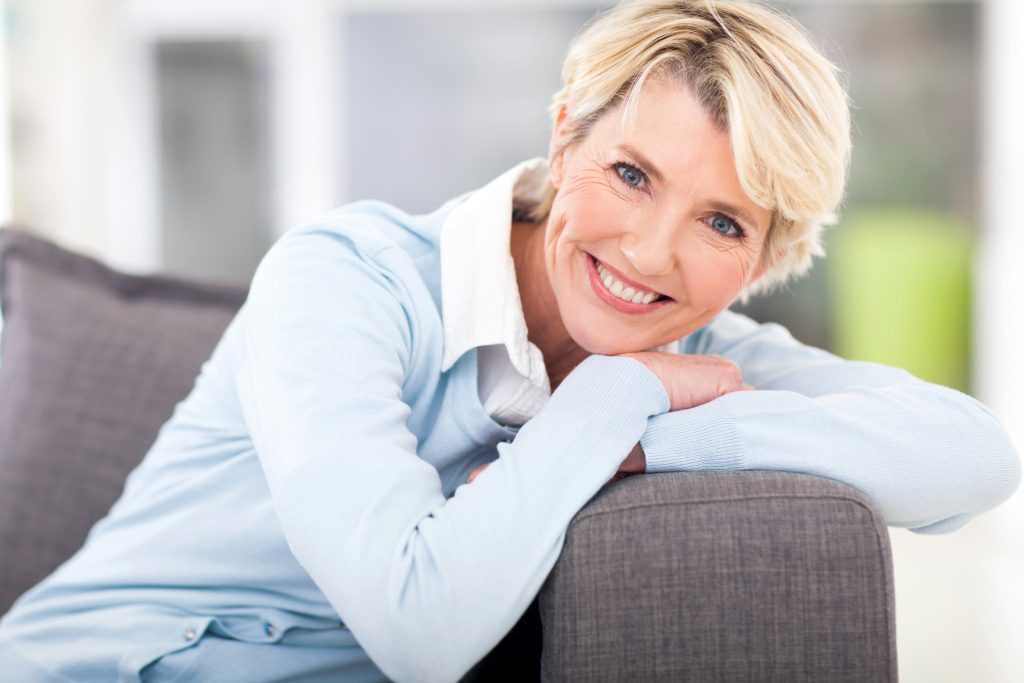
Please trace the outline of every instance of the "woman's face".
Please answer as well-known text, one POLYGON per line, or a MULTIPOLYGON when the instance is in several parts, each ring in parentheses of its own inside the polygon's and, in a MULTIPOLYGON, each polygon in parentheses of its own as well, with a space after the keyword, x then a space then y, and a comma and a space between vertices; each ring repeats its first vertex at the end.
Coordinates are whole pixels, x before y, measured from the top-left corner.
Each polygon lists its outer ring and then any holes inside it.
MULTIPOLYGON (((686 88, 651 79, 644 85, 632 125, 622 128, 620 108, 599 119, 584 140, 551 157, 550 177, 558 192, 548 219, 544 241, 545 265, 564 326, 575 342, 588 352, 610 355, 652 348, 678 339, 703 325, 732 302, 741 289, 762 274, 762 250, 772 214, 752 202, 742 190, 735 170, 729 134, 717 128, 686 88)), ((553 145, 565 123, 560 118, 553 137, 553 145)))

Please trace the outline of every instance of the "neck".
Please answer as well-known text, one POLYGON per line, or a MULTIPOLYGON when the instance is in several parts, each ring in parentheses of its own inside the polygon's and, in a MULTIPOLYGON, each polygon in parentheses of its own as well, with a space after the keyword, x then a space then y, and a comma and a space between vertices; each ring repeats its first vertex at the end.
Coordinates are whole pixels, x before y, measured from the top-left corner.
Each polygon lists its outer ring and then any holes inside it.
POLYGON ((510 236, 510 249, 515 265, 517 282, 529 339, 542 353, 553 391, 572 370, 590 354, 577 345, 564 327, 547 272, 544 249, 545 223, 513 223, 510 236))

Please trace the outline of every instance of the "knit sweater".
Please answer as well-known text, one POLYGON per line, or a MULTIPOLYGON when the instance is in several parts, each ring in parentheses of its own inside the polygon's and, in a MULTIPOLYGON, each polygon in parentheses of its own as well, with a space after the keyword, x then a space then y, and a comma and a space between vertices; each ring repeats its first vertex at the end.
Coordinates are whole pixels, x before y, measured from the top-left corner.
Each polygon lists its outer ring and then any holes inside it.
POLYGON ((425 216, 411 216, 378 201, 353 204, 286 235, 267 253, 254 278, 248 299, 140 466, 130 475, 123 495, 76 556, 22 598, 0 624, 0 670, 54 674, 82 680, 130 680, 153 661, 216 648, 220 638, 251 648, 251 655, 231 659, 239 680, 259 680, 268 644, 280 649, 277 674, 293 679, 317 665, 337 680, 455 681, 498 642, 529 605, 558 557, 570 520, 612 476, 637 441, 644 445, 649 471, 767 469, 810 473, 842 481, 867 493, 890 524, 929 533, 953 530, 1008 497, 1020 483, 1020 461, 999 423, 983 405, 960 392, 920 381, 900 369, 842 359, 798 343, 778 325, 760 325, 728 310, 674 345, 678 353, 716 353, 736 361, 756 391, 732 393, 695 408, 672 412, 661 382, 641 363, 626 357, 592 356, 574 369, 522 428, 502 426, 484 410, 477 389, 477 348, 469 348, 446 369, 439 239, 446 215, 470 197, 462 197, 425 216), (470 486, 466 474, 482 463, 492 463, 470 486))

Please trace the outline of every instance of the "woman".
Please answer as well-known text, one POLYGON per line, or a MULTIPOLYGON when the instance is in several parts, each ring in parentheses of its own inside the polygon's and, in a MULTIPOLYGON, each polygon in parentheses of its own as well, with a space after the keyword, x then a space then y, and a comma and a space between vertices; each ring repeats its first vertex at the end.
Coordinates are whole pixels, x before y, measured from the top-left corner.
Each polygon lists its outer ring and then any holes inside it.
POLYGON ((255 275, 249 298, 106 519, 97 524, 80 553, 19 601, 0 625, 0 669, 20 680, 381 680, 455 681, 496 644, 529 605, 556 560, 570 519, 618 471, 778 469, 830 476, 867 492, 891 524, 929 533, 951 531, 1010 495, 1021 479, 1017 455, 994 417, 970 397, 876 364, 845 361, 797 343, 778 325, 759 325, 726 309, 734 299, 770 288, 805 270, 820 247, 821 227, 841 201, 849 150, 849 109, 834 70, 793 23, 766 8, 741 2, 643 0, 612 9, 575 40, 564 67, 565 86, 555 97, 550 159, 524 162, 481 189, 420 217, 377 202, 356 203, 286 235, 271 249, 255 275))

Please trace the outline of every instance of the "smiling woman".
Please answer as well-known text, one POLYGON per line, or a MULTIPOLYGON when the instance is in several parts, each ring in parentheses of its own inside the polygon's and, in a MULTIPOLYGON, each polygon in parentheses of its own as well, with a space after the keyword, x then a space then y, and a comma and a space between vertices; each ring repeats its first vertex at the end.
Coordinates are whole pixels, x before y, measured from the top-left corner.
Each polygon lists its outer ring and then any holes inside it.
POLYGON ((563 108, 556 119, 549 177, 555 192, 549 214, 537 224, 518 223, 512 227, 512 247, 529 299, 559 312, 530 321, 531 307, 526 307, 528 328, 541 339, 560 335, 580 348, 563 367, 574 367, 590 353, 618 354, 666 345, 702 327, 765 272, 765 240, 773 213, 753 203, 743 190, 736 173, 729 133, 716 124, 688 89, 659 79, 648 79, 637 100, 635 114, 628 123, 620 106, 596 122, 582 141, 558 148, 570 124, 563 108), (533 277, 527 270, 532 267, 549 277, 533 277))
POLYGON ((841 202, 850 149, 848 104, 834 69, 791 20, 759 5, 733 0, 638 0, 615 7, 588 27, 571 46, 554 103, 549 158, 523 162, 481 188, 418 217, 374 200, 342 207, 283 236, 261 262, 245 304, 108 515, 71 560, 20 599, 0 623, 0 670, 12 680, 152 680, 455 681, 504 637, 530 604, 556 561, 573 516, 612 478, 641 471, 782 470, 832 478, 864 491, 889 524, 925 533, 950 532, 1008 497, 1020 483, 1020 460, 989 410, 970 397, 882 365, 848 361, 799 343, 777 324, 760 325, 727 309, 735 299, 765 291, 806 270, 821 251, 820 231, 841 202))

